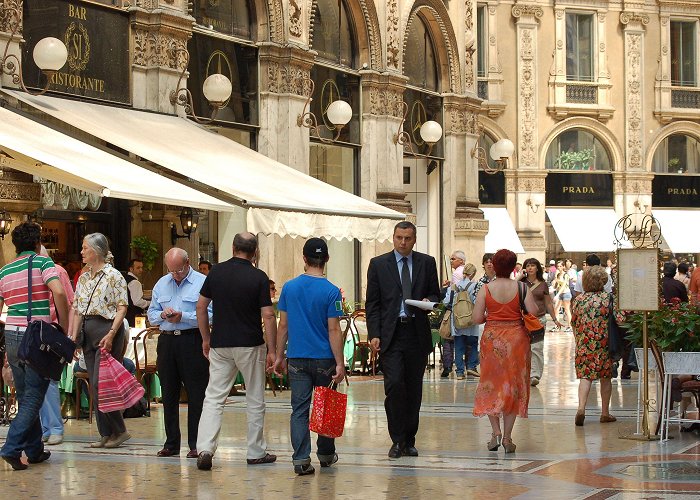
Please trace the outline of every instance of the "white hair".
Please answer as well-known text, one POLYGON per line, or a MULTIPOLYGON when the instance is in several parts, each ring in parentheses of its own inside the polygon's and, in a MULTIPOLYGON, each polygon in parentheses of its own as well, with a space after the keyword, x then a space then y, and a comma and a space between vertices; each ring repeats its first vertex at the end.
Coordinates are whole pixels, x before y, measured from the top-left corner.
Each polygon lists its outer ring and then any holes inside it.
POLYGON ((466 257, 465 253, 461 250, 455 250, 452 255, 466 263, 466 257))

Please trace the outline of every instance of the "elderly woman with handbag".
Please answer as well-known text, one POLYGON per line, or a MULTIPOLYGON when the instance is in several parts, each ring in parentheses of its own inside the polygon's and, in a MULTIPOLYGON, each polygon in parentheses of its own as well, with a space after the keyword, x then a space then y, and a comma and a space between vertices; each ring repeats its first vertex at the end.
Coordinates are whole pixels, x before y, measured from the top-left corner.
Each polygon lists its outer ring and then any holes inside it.
POLYGON ((575 419, 575 426, 582 426, 584 422, 586 404, 593 381, 600 380, 601 402, 601 410, 600 423, 615 422, 616 418, 608 413, 612 390, 611 378, 613 361, 610 357, 608 327, 611 313, 618 324, 624 323, 625 315, 615 309, 615 299, 613 294, 603 290, 609 275, 603 267, 598 265, 588 267, 582 276, 583 294, 578 295, 573 301, 572 314, 572 324, 576 342, 575 367, 577 377, 580 381, 578 391, 578 409, 575 419))
MULTIPOLYGON (((107 238, 102 233, 92 233, 84 237, 81 254, 83 262, 90 267, 79 278, 74 301, 73 339, 83 350, 93 397, 93 404, 97 407, 99 371, 101 357, 100 350, 104 349, 120 362, 123 358, 127 339, 124 324, 124 318, 128 307, 127 285, 123 275, 112 266, 113 258, 107 238)), ((95 408, 98 429, 101 436, 100 440, 91 444, 91 448, 117 448, 131 437, 127 431, 120 411, 102 412, 95 408)))

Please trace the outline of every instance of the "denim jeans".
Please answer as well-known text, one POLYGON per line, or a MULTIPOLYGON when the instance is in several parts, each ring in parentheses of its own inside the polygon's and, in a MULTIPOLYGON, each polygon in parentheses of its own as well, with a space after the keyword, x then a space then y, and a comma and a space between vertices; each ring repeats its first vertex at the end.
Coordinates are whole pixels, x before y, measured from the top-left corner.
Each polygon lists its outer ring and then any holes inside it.
POLYGON ((464 357, 468 349, 467 364, 467 369, 474 370, 479 363, 478 350, 478 344, 479 336, 474 336, 460 335, 454 337, 455 362, 457 374, 464 374, 465 368, 464 357))
POLYGON ((46 393, 44 401, 40 410, 40 418, 43 436, 47 438, 52 435, 58 435, 62 436, 64 432, 63 418, 61 414, 61 406, 58 382, 51 380, 46 393))
POLYGON ((9 363, 13 374, 18 404, 18 411, 16 417, 12 420, 5 443, 0 451, 0 456, 19 458, 23 450, 29 459, 38 458, 43 451, 42 431, 39 414, 50 381, 43 378, 30 367, 20 363, 17 355, 24 333, 22 332, 6 331, 5 335, 6 349, 9 363))
MULTIPOLYGON (((290 421, 290 428, 293 451, 293 465, 304 465, 310 463, 311 441, 309 426, 309 417, 313 388, 317 386, 328 386, 331 382, 332 376, 335 372, 336 363, 334 359, 290 358, 288 362, 288 374, 291 391, 291 397, 292 413, 290 421)), ((321 436, 317 437, 317 456, 320 461, 331 461, 335 454, 335 448, 334 439, 321 436)))

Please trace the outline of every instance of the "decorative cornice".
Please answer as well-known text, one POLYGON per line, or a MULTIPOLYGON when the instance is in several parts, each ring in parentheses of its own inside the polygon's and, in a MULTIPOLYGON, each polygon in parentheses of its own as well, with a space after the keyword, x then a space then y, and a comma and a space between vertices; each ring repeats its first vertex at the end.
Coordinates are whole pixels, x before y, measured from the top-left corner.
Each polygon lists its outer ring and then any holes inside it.
POLYGON ((511 10, 512 16, 516 18, 531 16, 538 20, 542 18, 544 14, 543 9, 539 5, 531 4, 526 4, 516 3, 511 10))
POLYGON ((650 19, 647 14, 629 11, 622 11, 619 18, 621 24, 625 25, 632 24, 640 24, 641 26, 645 26, 649 24, 650 19))
MULTIPOLYGON (((406 194, 404 191, 382 191, 378 190, 376 194, 376 203, 383 206, 397 211, 401 213, 407 214, 407 219, 411 220, 411 205, 409 201, 405 200, 406 194)), ((415 216, 413 216, 413 222, 415 222, 415 216)))
POLYGON ((291 94, 304 97, 308 97, 310 90, 310 73, 316 52, 303 50, 292 46, 282 46, 271 43, 260 44, 259 58, 261 70, 260 75, 260 91, 278 94, 291 94))

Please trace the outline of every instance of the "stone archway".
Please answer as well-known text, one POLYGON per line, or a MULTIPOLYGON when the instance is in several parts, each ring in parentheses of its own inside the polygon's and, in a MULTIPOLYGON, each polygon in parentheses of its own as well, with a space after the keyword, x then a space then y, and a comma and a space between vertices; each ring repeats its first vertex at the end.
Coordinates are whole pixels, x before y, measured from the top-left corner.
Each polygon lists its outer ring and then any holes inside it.
POLYGON ((461 76, 457 39, 450 20, 449 14, 442 0, 416 0, 406 12, 402 23, 405 27, 402 38, 401 67, 401 72, 404 73, 404 55, 406 51, 409 30, 417 15, 420 15, 425 23, 435 45, 436 54, 438 61, 440 85, 441 92, 462 93, 461 76))
MULTIPOLYGON (((382 49, 381 34, 378 16, 373 0, 347 0, 346 6, 352 19, 352 23, 355 29, 357 48, 357 69, 369 69, 380 70, 382 67, 382 49)), ((312 4, 309 19, 309 46, 313 39, 314 19, 314 15, 316 8, 317 0, 312 0, 312 4)))

